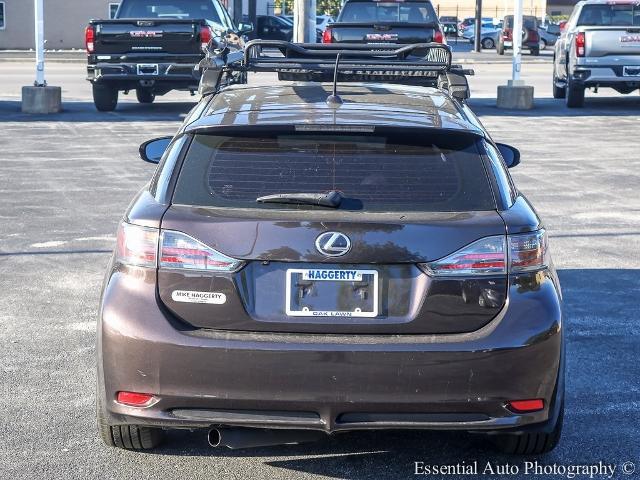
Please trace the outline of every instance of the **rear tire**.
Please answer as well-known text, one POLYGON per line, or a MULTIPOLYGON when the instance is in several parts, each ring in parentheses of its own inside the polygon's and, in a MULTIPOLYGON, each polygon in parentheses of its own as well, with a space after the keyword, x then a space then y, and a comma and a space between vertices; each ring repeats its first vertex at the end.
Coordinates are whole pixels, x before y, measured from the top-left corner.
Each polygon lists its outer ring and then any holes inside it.
POLYGON ((570 77, 567 78, 566 93, 566 97, 565 97, 567 108, 582 108, 584 105, 585 90, 584 86, 580 86, 573 84, 570 77))
POLYGON ((540 51, 539 48, 533 48, 531 49, 530 50, 530 54, 533 56, 539 56, 540 51))
POLYGON ((161 444, 164 437, 164 433, 162 429, 131 425, 111 425, 107 423, 101 403, 101 396, 98 392, 98 399, 96 403, 96 412, 98 429, 100 437, 107 446, 120 448, 128 450, 143 450, 155 448, 161 444))
POLYGON ((94 84, 92 86, 93 98, 96 109, 102 112, 114 111, 118 102, 118 90, 112 86, 101 84, 94 84))
POLYGON ((539 455, 547 453, 553 450, 559 442, 562 430, 564 413, 564 405, 561 405, 559 415, 555 426, 552 432, 546 433, 538 433, 534 432, 519 434, 501 434, 496 436, 494 440, 496 447, 503 453, 517 455, 539 455))
POLYGON ((154 102, 156 96, 151 90, 142 88, 138 88, 137 90, 136 88, 136 96, 139 103, 144 104, 150 104, 154 102))
POLYGON ((498 42, 497 47, 497 53, 500 55, 504 55, 505 53, 504 45, 502 43, 498 42))
POLYGON ((557 78, 554 72, 552 79, 552 86, 553 98, 558 99, 564 99, 566 95, 566 88, 564 87, 558 87, 557 84, 558 79, 557 78))
POLYGON ((488 49, 486 50, 493 49, 495 46, 495 42, 490 38, 486 38, 482 40, 481 44, 483 49, 488 49))

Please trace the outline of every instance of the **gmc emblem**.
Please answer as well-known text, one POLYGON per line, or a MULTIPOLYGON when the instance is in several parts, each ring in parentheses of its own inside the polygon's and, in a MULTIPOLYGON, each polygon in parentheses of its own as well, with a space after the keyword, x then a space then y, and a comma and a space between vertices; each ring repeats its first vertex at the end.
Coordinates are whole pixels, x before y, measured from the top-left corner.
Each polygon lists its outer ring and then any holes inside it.
POLYGON ((366 40, 383 41, 388 41, 397 40, 398 38, 398 34, 389 33, 381 34, 377 33, 373 33, 371 34, 367 34, 366 36, 366 40))
POLYGON ((131 37, 136 38, 162 38, 163 36, 163 31, 145 30, 139 30, 137 31, 131 31, 129 32, 131 37))

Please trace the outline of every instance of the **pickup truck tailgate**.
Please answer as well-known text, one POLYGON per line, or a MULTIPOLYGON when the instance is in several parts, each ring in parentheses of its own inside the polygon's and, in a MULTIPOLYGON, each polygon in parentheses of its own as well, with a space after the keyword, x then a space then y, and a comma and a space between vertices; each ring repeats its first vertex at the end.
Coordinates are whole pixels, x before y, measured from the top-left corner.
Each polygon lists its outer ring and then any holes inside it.
POLYGON ((585 29, 586 45, 586 57, 602 57, 614 55, 619 56, 638 55, 638 63, 640 63, 640 27, 620 27, 609 26, 605 27, 589 27, 585 29))
POLYGON ((112 54, 154 52, 173 53, 178 54, 200 52, 200 21, 184 21, 172 19, 170 20, 123 20, 97 21, 93 23, 96 30, 95 37, 95 54, 105 53, 112 54))
POLYGON ((364 23, 337 23, 331 28, 332 40, 338 43, 393 43, 404 44, 430 42, 434 40, 435 28, 424 24, 396 23, 382 23, 378 24, 364 23))

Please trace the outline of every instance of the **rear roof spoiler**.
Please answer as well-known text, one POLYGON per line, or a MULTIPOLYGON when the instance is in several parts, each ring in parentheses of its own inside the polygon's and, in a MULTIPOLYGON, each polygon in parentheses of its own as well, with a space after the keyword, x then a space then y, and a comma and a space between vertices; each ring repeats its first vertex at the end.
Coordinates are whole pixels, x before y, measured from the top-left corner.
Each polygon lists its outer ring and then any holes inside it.
POLYGON ((279 80, 297 80, 319 82, 357 82, 370 81, 410 85, 431 86, 445 91, 461 102, 471 97, 466 75, 473 75, 474 71, 452 63, 451 47, 438 43, 421 43, 404 45, 380 44, 300 44, 275 40, 253 40, 246 44, 244 50, 232 50, 227 45, 211 43, 206 50, 206 57, 200 62, 201 78, 199 92, 203 95, 215 94, 228 85, 247 82, 247 72, 277 72, 279 80), (277 49, 282 56, 265 55, 264 48, 277 49))

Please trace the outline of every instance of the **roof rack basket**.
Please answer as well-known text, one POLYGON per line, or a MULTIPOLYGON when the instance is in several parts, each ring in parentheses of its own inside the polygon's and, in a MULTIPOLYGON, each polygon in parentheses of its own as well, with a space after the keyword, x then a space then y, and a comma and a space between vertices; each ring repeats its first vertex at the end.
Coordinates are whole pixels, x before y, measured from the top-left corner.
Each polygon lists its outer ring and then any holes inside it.
POLYGON ((422 43, 402 45, 383 44, 300 44, 275 40, 253 40, 246 44, 244 50, 232 50, 226 45, 212 42, 206 50, 206 56, 200 64, 202 73, 199 92, 203 95, 218 93, 222 87, 236 83, 247 83, 247 72, 277 72, 279 80, 295 80, 319 82, 365 82, 370 81, 412 85, 431 86, 448 91, 451 96, 461 101, 468 100, 470 93, 466 75, 473 75, 474 71, 452 63, 451 49, 447 45, 436 43, 422 43), (282 55, 277 57, 276 50, 282 55), (265 53, 265 49, 273 50, 265 53))

